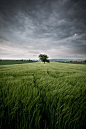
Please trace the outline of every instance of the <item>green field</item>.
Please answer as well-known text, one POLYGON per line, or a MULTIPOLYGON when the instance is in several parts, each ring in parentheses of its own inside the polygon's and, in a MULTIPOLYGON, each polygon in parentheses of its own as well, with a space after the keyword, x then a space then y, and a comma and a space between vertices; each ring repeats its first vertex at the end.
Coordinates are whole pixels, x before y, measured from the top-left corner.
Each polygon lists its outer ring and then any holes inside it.
POLYGON ((19 64, 15 62, 11 63, 5 61, 1 61, 0 63, 4 62, 0 66, 0 119, 0 129, 85 129, 86 125, 86 64, 77 64, 63 63, 53 62, 44 64, 41 62, 29 63, 25 63, 19 64))

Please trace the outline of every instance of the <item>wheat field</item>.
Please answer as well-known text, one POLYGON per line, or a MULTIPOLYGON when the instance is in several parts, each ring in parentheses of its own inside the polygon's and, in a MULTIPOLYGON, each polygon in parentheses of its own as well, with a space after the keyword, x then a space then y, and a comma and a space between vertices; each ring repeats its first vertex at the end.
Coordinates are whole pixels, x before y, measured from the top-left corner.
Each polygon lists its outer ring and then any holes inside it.
POLYGON ((85 129, 86 125, 86 65, 84 64, 74 64, 66 63, 52 62, 43 64, 42 62, 38 62, 30 63, 27 62, 23 63, 19 63, 13 62, 9 63, 9 61, 3 61, 0 66, 0 119, 0 128, 3 129, 85 129))

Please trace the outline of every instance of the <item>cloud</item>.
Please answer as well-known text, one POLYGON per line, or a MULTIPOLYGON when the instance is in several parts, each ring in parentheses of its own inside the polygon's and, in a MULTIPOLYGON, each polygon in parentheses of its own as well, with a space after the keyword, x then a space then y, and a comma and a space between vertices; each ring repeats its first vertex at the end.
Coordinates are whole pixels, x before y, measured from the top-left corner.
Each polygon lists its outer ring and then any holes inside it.
POLYGON ((5 0, 1 1, 0 8, 0 45, 1 51, 0 58, 6 57, 15 58, 19 57, 20 58, 28 58, 28 56, 32 58, 36 58, 39 53, 44 53, 49 54, 52 58, 56 58, 60 57, 61 58, 70 56, 71 57, 75 56, 80 57, 78 56, 85 58, 86 54, 85 50, 86 46, 86 18, 85 20, 86 11, 85 7, 86 3, 85 1, 81 2, 80 0, 79 1, 75 0, 53 0, 55 1, 50 0, 44 1, 46 0, 39 0, 41 1, 33 0, 26 1, 22 0, 21 2, 16 0, 12 2, 11 1, 9 5, 5 0))

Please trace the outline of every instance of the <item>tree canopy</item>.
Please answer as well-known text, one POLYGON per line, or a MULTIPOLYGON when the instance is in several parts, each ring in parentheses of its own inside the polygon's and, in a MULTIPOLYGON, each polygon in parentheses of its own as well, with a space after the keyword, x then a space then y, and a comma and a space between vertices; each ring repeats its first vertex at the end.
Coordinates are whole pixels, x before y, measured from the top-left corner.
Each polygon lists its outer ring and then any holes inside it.
POLYGON ((50 58, 45 54, 40 54, 39 57, 40 60, 45 63, 45 62, 49 62, 47 63, 51 62, 47 59, 50 58))

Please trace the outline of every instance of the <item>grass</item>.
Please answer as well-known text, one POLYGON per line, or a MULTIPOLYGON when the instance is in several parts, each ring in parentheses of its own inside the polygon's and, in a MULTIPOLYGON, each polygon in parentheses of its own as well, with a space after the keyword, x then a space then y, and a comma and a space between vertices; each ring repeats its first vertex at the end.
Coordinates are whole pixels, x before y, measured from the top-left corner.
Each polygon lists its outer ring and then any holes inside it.
POLYGON ((15 60, 14 61, 10 60, 12 61, 8 60, 10 61, 6 60, 4 61, 0 60, 0 65, 5 65, 18 64, 31 63, 35 63, 37 61, 22 61, 20 60, 21 61, 15 60))
POLYGON ((3 65, 0 65, 0 112, 1 110, 0 117, 0 128, 3 129, 84 129, 86 126, 86 65, 84 64, 79 64, 61 63, 53 62, 44 64, 40 62, 32 63, 16 64, 12 64, 12 61, 10 65, 7 61, 8 66, 3 60, 3 65))

